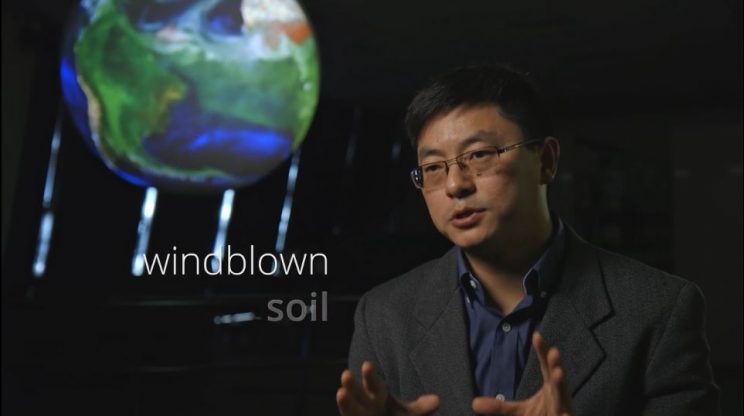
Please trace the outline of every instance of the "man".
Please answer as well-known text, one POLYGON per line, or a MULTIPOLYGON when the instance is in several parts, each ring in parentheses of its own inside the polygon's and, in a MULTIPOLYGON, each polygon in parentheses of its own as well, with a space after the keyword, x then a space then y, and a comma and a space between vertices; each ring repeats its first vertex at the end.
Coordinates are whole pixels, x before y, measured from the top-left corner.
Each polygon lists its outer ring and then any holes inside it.
POLYGON ((343 372, 336 400, 342 415, 465 415, 474 413, 492 415, 717 415, 717 389, 713 381, 704 329, 704 300, 696 285, 585 242, 547 206, 546 188, 556 174, 560 152, 548 115, 531 85, 520 73, 498 65, 457 69, 437 79, 414 98, 405 120, 420 164, 410 173, 414 183, 421 191, 435 227, 456 246, 448 253, 366 293, 357 306, 348 369, 343 372))

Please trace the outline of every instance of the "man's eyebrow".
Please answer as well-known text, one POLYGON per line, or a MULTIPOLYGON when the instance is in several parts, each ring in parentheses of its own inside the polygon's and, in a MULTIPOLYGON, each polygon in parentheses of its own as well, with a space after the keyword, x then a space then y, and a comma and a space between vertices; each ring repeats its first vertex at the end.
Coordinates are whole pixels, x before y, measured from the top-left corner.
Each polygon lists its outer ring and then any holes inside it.
MULTIPOLYGON (((485 143, 490 145, 494 145, 494 140, 498 139, 498 134, 490 131, 483 130, 479 130, 465 138, 458 144, 457 151, 462 152, 466 148, 476 143, 485 143)), ((444 152, 439 149, 423 147, 419 152, 419 158, 422 159, 429 156, 438 156, 445 157, 444 152)))
POLYGON ((419 154, 419 158, 421 159, 425 158, 429 156, 440 156, 444 157, 444 153, 440 150, 438 149, 424 147, 420 149, 419 154))
POLYGON ((478 143, 485 143, 491 145, 495 145, 494 141, 498 139, 498 134, 494 132, 482 130, 478 130, 478 131, 468 136, 459 143, 458 147, 458 151, 462 151, 473 144, 478 143))

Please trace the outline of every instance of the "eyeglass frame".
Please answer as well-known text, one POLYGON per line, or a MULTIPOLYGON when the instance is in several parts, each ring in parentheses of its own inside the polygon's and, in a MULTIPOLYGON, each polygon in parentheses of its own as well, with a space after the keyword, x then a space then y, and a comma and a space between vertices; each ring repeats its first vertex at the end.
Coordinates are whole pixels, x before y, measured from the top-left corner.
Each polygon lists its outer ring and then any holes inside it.
POLYGON ((418 189, 424 189, 423 180, 423 167, 431 165, 445 163, 445 175, 449 175, 449 166, 456 164, 463 170, 469 166, 464 161, 463 157, 485 149, 495 148, 497 157, 506 152, 512 150, 525 146, 540 143, 544 143, 544 139, 531 139, 504 146, 495 146, 497 145, 486 146, 473 150, 462 153, 452 158, 434 162, 427 163, 414 167, 410 172, 410 177, 414 185, 418 189), (420 186, 416 179, 417 173, 421 179, 421 184, 420 186))

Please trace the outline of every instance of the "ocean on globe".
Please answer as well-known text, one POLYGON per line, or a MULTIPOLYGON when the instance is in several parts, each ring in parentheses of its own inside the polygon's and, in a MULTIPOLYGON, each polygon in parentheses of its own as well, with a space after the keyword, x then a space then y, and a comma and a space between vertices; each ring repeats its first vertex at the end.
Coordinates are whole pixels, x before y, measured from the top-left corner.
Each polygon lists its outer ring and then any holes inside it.
POLYGON ((61 63, 61 79, 64 98, 74 122, 90 145, 110 169, 134 184, 178 191, 220 190, 255 183, 288 158, 304 139, 317 106, 319 86, 319 66, 315 42, 309 22, 298 4, 291 0, 83 0, 67 27, 61 63))

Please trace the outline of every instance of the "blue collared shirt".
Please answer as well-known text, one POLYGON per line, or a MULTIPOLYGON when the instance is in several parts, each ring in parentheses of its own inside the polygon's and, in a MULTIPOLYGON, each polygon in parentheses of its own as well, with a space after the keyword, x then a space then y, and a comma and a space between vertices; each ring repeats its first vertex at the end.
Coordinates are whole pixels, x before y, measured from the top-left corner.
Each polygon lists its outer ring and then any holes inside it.
POLYGON ((553 232, 544 253, 525 275, 522 282, 525 296, 512 312, 505 316, 491 302, 478 278, 472 273, 461 249, 458 258, 457 270, 465 308, 467 312, 470 349, 472 368, 476 385, 476 395, 496 397, 503 400, 513 400, 527 360, 531 346, 532 333, 540 325, 548 297, 560 278, 565 248, 565 233, 562 221, 552 214, 553 232))

